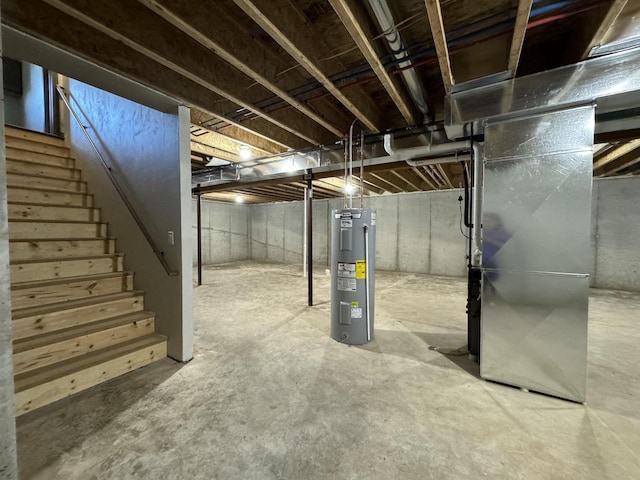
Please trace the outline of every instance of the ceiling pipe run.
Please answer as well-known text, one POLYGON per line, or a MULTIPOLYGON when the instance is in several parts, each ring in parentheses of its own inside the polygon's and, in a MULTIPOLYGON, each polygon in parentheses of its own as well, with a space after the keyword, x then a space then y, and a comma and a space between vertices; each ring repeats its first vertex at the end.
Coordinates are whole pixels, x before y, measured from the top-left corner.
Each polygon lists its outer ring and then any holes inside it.
MULTIPOLYGON (((472 147, 471 141, 468 140, 438 144, 431 144, 426 146, 394 150, 393 137, 391 134, 384 134, 384 150, 397 161, 404 161, 409 165, 413 167, 443 163, 448 163, 442 161, 442 156, 447 155, 456 154, 459 152, 469 152, 472 147), (422 160, 414 160, 417 158, 425 158, 422 160), (440 157, 434 159, 428 157, 440 157)), ((457 156, 460 161, 466 160, 471 156, 467 155, 463 157, 457 156)))
POLYGON ((397 68, 403 68, 402 72, 402 76, 412 98, 414 102, 422 114, 425 123, 430 123, 433 119, 426 101, 426 93, 414 69, 410 60, 402 60, 407 58, 408 54, 396 26, 393 17, 386 0, 368 0, 370 5, 381 29, 395 58, 400 61, 397 68))

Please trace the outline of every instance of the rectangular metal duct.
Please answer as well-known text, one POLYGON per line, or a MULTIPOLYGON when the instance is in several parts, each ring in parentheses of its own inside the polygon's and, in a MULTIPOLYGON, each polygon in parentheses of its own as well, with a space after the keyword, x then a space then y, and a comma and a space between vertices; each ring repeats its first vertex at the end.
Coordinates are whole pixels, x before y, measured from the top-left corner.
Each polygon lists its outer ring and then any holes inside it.
POLYGON ((617 53, 544 72, 456 93, 449 95, 445 103, 445 128, 449 139, 468 137, 472 125, 475 133, 482 133, 486 119, 503 120, 524 114, 531 115, 535 113, 572 107, 591 102, 597 102, 598 114, 640 106, 640 47, 632 50, 617 53))
POLYGON ((485 130, 485 161, 482 227, 483 243, 483 273, 481 339, 481 377, 579 402, 585 402, 586 388, 589 248, 591 211, 592 155, 595 117, 593 105, 488 124, 485 130))

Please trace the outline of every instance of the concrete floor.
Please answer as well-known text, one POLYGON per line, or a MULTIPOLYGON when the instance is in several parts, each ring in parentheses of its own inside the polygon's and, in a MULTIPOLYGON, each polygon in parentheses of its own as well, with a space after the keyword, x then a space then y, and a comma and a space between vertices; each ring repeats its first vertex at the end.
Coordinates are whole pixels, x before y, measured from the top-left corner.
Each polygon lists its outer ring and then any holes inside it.
POLYGON ((297 267, 243 263, 205 269, 205 285, 195 290, 196 356, 188 365, 180 365, 168 359, 18 418, 20 478, 116 478, 356 479, 640 479, 640 294, 606 291, 592 291, 590 325, 588 404, 584 406, 480 380, 477 367, 464 356, 446 356, 430 348, 456 349, 466 344, 465 282, 460 279, 380 272, 377 277, 377 339, 366 347, 348 347, 329 339, 329 278, 321 270, 316 279, 316 308, 306 308, 306 284, 297 267))

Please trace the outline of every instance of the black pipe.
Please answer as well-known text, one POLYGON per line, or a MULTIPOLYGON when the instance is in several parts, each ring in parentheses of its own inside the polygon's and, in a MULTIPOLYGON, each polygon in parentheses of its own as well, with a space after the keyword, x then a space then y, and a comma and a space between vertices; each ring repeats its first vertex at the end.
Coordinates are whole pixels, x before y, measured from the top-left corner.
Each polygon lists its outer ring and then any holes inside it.
POLYGON ((306 224, 307 234, 307 259, 308 293, 308 306, 313 306, 313 245, 312 238, 313 240, 312 229, 312 205, 313 191, 312 176, 308 175, 307 179, 306 202, 306 218, 307 226, 306 224))
MULTIPOLYGON (((198 286, 202 286, 202 233, 201 210, 201 195, 198 191, 197 196, 197 266, 198 286)), ((198 184, 198 190, 201 186, 198 184)))

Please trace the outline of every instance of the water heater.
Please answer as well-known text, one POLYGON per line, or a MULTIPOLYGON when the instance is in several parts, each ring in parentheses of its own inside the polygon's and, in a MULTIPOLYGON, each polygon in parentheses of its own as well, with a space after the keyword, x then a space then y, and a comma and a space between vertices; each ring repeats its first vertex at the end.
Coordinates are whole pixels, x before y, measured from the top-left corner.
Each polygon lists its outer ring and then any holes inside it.
POLYGON ((375 254, 376 213, 368 209, 346 208, 331 211, 331 337, 337 341, 352 345, 366 344, 373 339, 374 325, 375 254))

